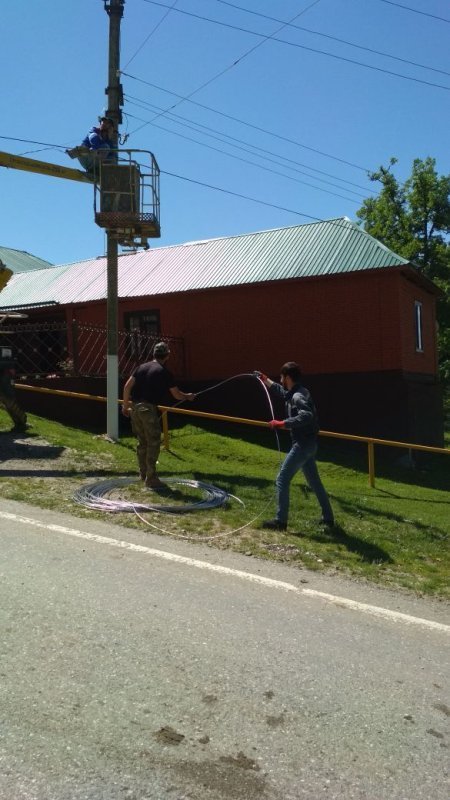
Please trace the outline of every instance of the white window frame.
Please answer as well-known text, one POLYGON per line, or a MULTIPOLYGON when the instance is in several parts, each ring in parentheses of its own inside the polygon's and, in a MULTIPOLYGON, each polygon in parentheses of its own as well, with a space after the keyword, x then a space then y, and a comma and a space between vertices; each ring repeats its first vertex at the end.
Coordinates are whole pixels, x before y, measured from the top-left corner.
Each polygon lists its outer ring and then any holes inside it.
POLYGON ((423 333, 423 305, 421 301, 416 300, 414 304, 414 315, 415 337, 416 352, 424 352, 423 333))

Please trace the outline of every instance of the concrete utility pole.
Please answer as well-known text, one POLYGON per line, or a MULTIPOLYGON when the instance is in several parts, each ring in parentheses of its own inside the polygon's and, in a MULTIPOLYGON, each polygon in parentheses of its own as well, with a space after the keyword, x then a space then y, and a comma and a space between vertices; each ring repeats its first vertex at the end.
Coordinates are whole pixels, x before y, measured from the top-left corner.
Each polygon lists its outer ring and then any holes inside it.
MULTIPOLYGON (((118 243, 113 231, 107 230, 106 234, 107 238, 107 436, 114 440, 118 440, 118 395, 119 383, 118 360, 118 243)), ((120 83, 120 26, 123 15, 125 0, 112 0, 103 3, 109 18, 109 42, 108 85, 105 91, 108 97, 108 106, 107 115, 113 119, 115 131, 114 136, 115 147, 118 148, 118 128, 122 121, 121 105, 123 105, 123 98, 122 87, 120 83)))

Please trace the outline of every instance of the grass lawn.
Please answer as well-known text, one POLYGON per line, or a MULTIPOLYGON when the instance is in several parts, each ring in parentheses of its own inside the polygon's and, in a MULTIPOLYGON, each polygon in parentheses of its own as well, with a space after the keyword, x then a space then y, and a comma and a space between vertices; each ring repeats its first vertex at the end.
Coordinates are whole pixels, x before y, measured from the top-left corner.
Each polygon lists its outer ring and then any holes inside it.
MULTIPOLYGON (((335 510, 337 529, 331 533, 322 531, 317 523, 320 513, 314 496, 309 491, 301 474, 295 477, 291 490, 291 514, 287 533, 272 533, 260 529, 261 520, 274 516, 275 506, 274 482, 281 458, 274 434, 268 430, 217 422, 195 426, 170 417, 170 424, 179 425, 171 431, 170 451, 161 451, 159 469, 161 477, 196 479, 216 485, 239 498, 245 506, 232 499, 224 508, 181 514, 145 513, 148 525, 133 513, 113 514, 114 523, 162 533, 206 541, 213 547, 232 549, 264 558, 298 563, 312 569, 344 574, 393 587, 402 587, 423 594, 449 598, 450 526, 450 455, 422 455, 414 469, 398 460, 406 451, 377 447, 375 453, 376 489, 369 489, 366 446, 321 438, 318 466, 335 510)), ((9 468, 2 451, 2 443, 11 438, 4 432, 0 437, 0 497, 24 501, 38 506, 68 511, 81 517, 107 518, 107 513, 88 509, 73 502, 73 492, 85 484, 115 477, 137 476, 135 441, 127 429, 116 445, 96 435, 30 415, 31 429, 31 459, 27 470, 27 445, 21 445, 20 467, 9 468)), ((199 491, 179 486, 159 496, 144 489, 140 483, 120 490, 116 496, 141 502, 188 502, 201 496, 199 491)), ((5 412, 0 411, 0 431, 10 430, 10 422, 5 412)), ((283 451, 289 446, 288 434, 283 433, 280 438, 283 451)))

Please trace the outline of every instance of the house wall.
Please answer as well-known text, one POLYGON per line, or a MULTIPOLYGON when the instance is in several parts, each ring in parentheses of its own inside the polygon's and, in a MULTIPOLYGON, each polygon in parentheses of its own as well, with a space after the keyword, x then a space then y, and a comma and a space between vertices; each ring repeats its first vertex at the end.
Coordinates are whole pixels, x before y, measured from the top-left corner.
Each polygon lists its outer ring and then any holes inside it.
MULTIPOLYGON (((284 360, 297 360, 308 375, 398 370, 436 376, 435 300, 432 295, 404 278, 400 271, 379 271, 229 288, 170 295, 120 300, 119 325, 124 328, 124 314, 129 311, 157 309, 160 314, 161 330, 164 335, 184 338, 186 377, 194 381, 223 377, 259 368, 275 376, 284 360), (415 352, 414 299, 423 302, 424 333, 424 353, 415 352)), ((104 315, 104 304, 90 304, 75 311, 79 321, 101 324, 104 315)))
MULTIPOLYGON (((437 445, 442 443, 442 403, 438 384, 435 323, 435 297, 398 270, 379 270, 317 278, 158 296, 124 299, 119 302, 119 326, 124 329, 124 314, 130 311, 159 310, 162 335, 184 339, 185 370, 176 376, 182 388, 197 387, 259 369, 276 378, 282 362, 293 359, 300 363, 316 401, 323 429, 437 445), (413 303, 417 300, 423 303, 423 352, 416 351, 413 303)), ((196 403, 196 408, 250 418, 267 419, 267 401, 256 381, 229 381, 218 391, 205 394, 196 403)), ((67 309, 69 323, 74 315, 79 323, 105 326, 105 301, 67 309)))

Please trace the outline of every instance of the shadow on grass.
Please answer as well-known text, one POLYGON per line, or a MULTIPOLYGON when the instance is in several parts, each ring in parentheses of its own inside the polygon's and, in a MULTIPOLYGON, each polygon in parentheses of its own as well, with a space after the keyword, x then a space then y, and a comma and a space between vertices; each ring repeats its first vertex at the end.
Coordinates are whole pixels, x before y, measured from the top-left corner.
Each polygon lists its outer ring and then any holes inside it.
POLYGON ((267 478, 254 477, 246 475, 229 474, 219 473, 205 473, 193 470, 192 472, 186 471, 190 474, 197 480, 216 485, 220 488, 234 493, 241 488, 245 489, 250 487, 255 488, 261 491, 265 491, 269 487, 273 487, 274 483, 273 479, 267 478))
MULTIPOLYGON (((308 534, 308 538, 315 541, 326 544, 332 543, 342 545, 350 552, 355 553, 366 563, 393 563, 391 556, 384 550, 376 545, 349 534, 341 527, 341 526, 337 525, 331 530, 308 534)), ((293 535, 302 536, 301 532, 293 535)))
POLYGON ((339 499, 339 503, 342 509, 350 516, 361 518, 366 517, 372 519, 387 520, 402 525, 406 524, 410 525, 420 532, 425 534, 430 538, 436 539, 441 541, 449 538, 449 533, 436 527, 432 527, 428 524, 423 523, 418 520, 414 520, 406 519, 402 516, 393 512, 365 507, 363 508, 341 499, 339 499))
POLYGON ((384 489, 377 488, 377 492, 382 495, 397 500, 403 500, 409 503, 412 502, 428 503, 437 504, 450 505, 450 492, 448 500, 441 500, 431 499, 429 500, 422 497, 412 497, 408 495, 404 495, 384 489))
MULTIPOLYGON (((401 462, 408 450, 380 445, 375 445, 375 477, 390 480, 394 482, 448 491, 450 484, 450 456, 443 454, 433 454, 414 451, 414 467, 407 467, 401 462)), ((325 462, 364 474, 368 474, 368 464, 367 443, 341 440, 335 440, 324 436, 319 438, 318 463, 325 462)), ((274 433, 267 429, 238 424, 207 420, 195 420, 196 433, 191 429, 184 431, 178 430, 176 435, 199 436, 209 432, 226 436, 235 439, 239 439, 277 452, 278 448, 274 433)), ((279 437, 281 450, 283 455, 287 452, 290 446, 290 439, 288 431, 281 431, 279 437)))
POLYGON ((0 454, 0 461, 21 460, 25 461, 28 459, 35 460, 46 459, 57 460, 66 448, 60 446, 47 444, 37 444, 32 441, 39 436, 37 434, 21 433, 15 433, 9 432, 5 435, 2 435, 1 439, 0 454))
MULTIPOLYGON (((64 470, 40 469, 34 470, 27 469, 25 465, 23 469, 0 469, 0 478, 7 478, 11 477, 20 478, 50 478, 54 479, 61 478, 100 478, 111 479, 118 477, 117 472, 110 470, 90 470, 68 469, 64 470)), ((121 472, 119 477, 138 477, 136 469, 121 472)))

